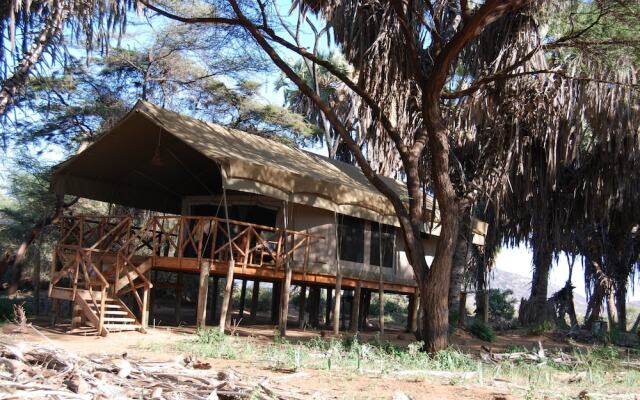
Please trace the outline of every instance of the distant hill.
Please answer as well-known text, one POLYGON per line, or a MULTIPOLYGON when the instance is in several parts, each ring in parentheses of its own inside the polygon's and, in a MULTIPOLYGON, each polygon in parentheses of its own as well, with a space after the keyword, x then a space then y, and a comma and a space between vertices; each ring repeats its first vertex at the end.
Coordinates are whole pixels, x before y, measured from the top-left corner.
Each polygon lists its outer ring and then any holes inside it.
MULTIPOLYGON (((514 292, 513 297, 519 302, 515 305, 517 311, 519 304, 521 298, 528 298, 530 293, 531 285, 531 279, 518 274, 499 269, 493 269, 491 277, 491 288, 496 288, 504 290, 509 288, 514 292)), ((581 294, 574 293, 574 302, 577 313, 582 315, 586 312, 587 302, 585 297, 580 295, 581 294)), ((549 285, 548 292, 549 296, 562 288, 562 286, 552 281, 549 285)))
MULTIPOLYGON (((531 286, 531 279, 514 273, 499 269, 494 269, 491 278, 491 288, 496 288, 504 290, 509 288, 514 292, 513 296, 518 302, 515 307, 517 311, 521 298, 528 298, 531 286)), ((585 297, 579 294, 574 292, 574 304, 576 309, 576 313, 581 317, 585 314, 587 306, 587 301, 585 297)), ((550 296, 563 287, 555 282, 550 282, 548 292, 550 296)), ((633 301, 628 303, 628 308, 640 309, 640 301, 633 301)))

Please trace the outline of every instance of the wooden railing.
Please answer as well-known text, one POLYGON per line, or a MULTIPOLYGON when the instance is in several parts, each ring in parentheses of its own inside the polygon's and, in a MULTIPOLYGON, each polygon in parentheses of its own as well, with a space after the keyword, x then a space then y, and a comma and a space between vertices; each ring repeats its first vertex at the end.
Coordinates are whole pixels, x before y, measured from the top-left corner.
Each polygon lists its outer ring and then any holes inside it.
MULTIPOLYGON (((76 216, 64 218, 61 225, 61 238, 57 247, 70 250, 79 248, 87 250, 94 254, 97 265, 109 255, 118 254, 121 261, 116 264, 135 272, 137 267, 135 260, 145 256, 156 256, 197 259, 201 261, 228 262, 232 256, 235 264, 242 267, 261 267, 282 268, 288 260, 299 262, 306 273, 308 267, 310 244, 321 237, 304 231, 295 231, 244 222, 213 217, 193 216, 151 216, 143 226, 135 226, 131 217, 107 217, 76 216)), ((121 278, 120 270, 116 272, 110 281, 117 288, 116 282, 121 278)), ((140 275, 143 280, 148 281, 144 275, 140 275)))

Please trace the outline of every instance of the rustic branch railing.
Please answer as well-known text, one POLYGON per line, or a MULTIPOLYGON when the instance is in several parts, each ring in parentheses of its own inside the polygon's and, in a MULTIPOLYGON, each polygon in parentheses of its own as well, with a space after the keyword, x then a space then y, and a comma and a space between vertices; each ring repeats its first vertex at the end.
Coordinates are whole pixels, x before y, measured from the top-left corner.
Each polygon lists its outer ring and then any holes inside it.
MULTIPOLYGON (((280 268, 288 261, 295 261, 296 256, 301 258, 303 271, 307 271, 309 260, 309 248, 312 241, 322 237, 302 231, 295 231, 244 222, 213 217, 193 216, 151 216, 143 226, 134 226, 132 217, 109 217, 75 216, 64 218, 61 224, 61 238, 57 247, 70 250, 80 248, 91 252, 95 263, 100 264, 103 259, 115 253, 121 258, 116 269, 121 268, 137 273, 134 258, 155 256, 196 259, 200 261, 227 262, 232 254, 235 264, 245 269, 249 267, 265 267, 280 268)), ((111 280, 114 290, 120 290, 115 283, 122 277, 123 270, 117 270, 111 280)), ((143 273, 139 278, 150 284, 143 273)))

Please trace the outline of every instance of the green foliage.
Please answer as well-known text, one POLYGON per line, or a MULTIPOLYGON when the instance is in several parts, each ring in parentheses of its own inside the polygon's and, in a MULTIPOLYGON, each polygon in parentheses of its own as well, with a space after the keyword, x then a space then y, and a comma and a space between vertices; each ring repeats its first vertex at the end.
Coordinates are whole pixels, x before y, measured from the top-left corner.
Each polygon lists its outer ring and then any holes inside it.
POLYGON ((495 318, 499 318, 507 320, 511 320, 515 313, 514 305, 517 301, 513 298, 513 291, 509 289, 504 290, 498 289, 489 289, 489 305, 490 317, 495 318))
POLYGON ((495 339, 495 334, 492 329, 492 328, 479 319, 475 319, 469 328, 469 331, 475 336, 482 340, 489 342, 493 342, 495 339))
POLYGON ((508 344, 505 349, 505 353, 516 353, 525 352, 527 351, 526 347, 525 347, 521 345, 508 344))
POLYGON ((555 326, 552 321, 546 320, 535 325, 530 329, 529 333, 533 335, 542 335, 551 332, 555 329, 555 326))

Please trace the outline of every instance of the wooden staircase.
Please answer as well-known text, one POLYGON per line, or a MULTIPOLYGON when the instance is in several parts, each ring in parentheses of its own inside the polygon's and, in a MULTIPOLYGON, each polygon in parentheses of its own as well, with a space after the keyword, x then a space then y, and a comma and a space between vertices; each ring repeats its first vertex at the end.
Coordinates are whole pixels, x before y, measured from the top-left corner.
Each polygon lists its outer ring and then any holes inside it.
MULTIPOLYGON (((88 289, 76 289, 74 294, 74 288, 53 287, 51 292, 50 297, 73 302, 74 306, 74 313, 78 311, 82 314, 82 320, 95 329, 98 334, 105 336, 111 332, 136 330, 141 332, 145 332, 144 326, 141 323, 123 301, 118 298, 106 294, 104 298, 104 305, 102 301, 102 292, 93 292, 88 289)), ((72 328, 79 328, 78 324, 72 328)))
POLYGON ((80 328, 83 323, 93 328, 98 335, 105 336, 111 332, 132 331, 146 332, 148 314, 149 290, 153 285, 145 275, 150 271, 153 264, 152 257, 134 257, 121 254, 109 254, 98 252, 93 249, 59 247, 56 251, 57 263, 63 267, 52 273, 53 278, 49 287, 49 298, 69 301, 73 303, 74 315, 72 322, 72 329, 80 328), (142 318, 138 319, 120 297, 131 294, 136 302, 142 318), (62 283, 64 277, 69 278, 66 285, 62 283), (142 297, 138 294, 139 289, 143 289, 142 297))

